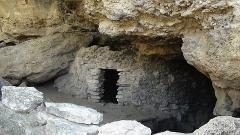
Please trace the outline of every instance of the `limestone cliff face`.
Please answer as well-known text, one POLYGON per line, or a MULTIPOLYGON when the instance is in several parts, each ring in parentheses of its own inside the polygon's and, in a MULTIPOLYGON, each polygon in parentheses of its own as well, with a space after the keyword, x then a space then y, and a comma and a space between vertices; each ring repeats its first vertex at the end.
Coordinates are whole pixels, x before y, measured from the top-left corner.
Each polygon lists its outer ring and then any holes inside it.
MULTIPOLYGON (((218 100, 214 112, 218 115, 233 115, 237 113, 240 107, 240 91, 239 87, 240 81, 239 61, 240 55, 239 48, 240 46, 239 41, 240 4, 239 0, 74 0, 70 1, 66 0, 48 0, 44 1, 38 0, 0 0, 0 42, 6 46, 8 42, 16 44, 29 40, 58 33, 77 32, 85 33, 88 32, 98 32, 112 36, 135 36, 154 37, 173 38, 177 37, 183 39, 183 44, 182 51, 186 60, 192 65, 211 79, 215 90, 216 96, 218 100)), ((156 50, 156 52, 165 54, 167 52, 175 54, 170 47, 156 50)), ((145 52, 146 55, 155 51, 145 52)), ((1 53, 1 59, 4 58, 1 53)), ((15 77, 15 74, 10 75, 15 77)))
POLYGON ((37 37, 58 32, 64 32, 72 30, 79 31, 87 29, 87 31, 92 31, 96 28, 92 24, 88 22, 88 20, 83 17, 80 6, 80 2, 76 1, 77 2, 65 0, 64 1, 54 0, 43 0, 45 1, 37 0, 1 0, 0 3, 0 21, 1 31, 12 36, 16 37, 20 39, 28 37, 37 37))

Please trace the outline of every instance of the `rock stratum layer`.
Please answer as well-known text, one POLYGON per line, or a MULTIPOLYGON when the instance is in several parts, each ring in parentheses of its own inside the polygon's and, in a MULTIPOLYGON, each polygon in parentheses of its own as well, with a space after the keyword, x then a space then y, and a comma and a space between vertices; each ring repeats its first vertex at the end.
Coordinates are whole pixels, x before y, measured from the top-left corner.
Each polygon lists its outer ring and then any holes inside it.
MULTIPOLYGON (((239 50, 240 12, 240 2, 237 0, 130 0, 74 0, 70 1, 66 0, 62 1, 54 0, 43 1, 37 0, 2 0, 0 3, 0 56, 0 75, 15 80, 19 80, 26 79, 31 82, 38 83, 44 81, 40 78, 46 78, 50 79, 54 77, 61 71, 68 68, 69 56, 68 52, 75 48, 73 45, 63 45, 65 55, 58 58, 58 55, 51 59, 45 55, 42 59, 46 59, 48 63, 52 61, 57 61, 57 64, 52 64, 58 67, 57 68, 46 70, 47 66, 38 66, 36 68, 28 61, 32 61, 22 55, 24 51, 33 52, 32 55, 41 48, 36 44, 47 38, 55 39, 57 33, 69 33, 82 32, 84 39, 86 33, 98 33, 98 32, 112 36, 137 36, 151 38, 155 37, 172 38, 183 38, 182 52, 187 62, 195 67, 200 71, 211 79, 214 87, 217 99, 217 103, 214 112, 217 115, 238 115, 240 106, 239 98, 240 94, 239 84, 240 79, 239 66, 239 50), (18 67, 18 62, 27 64, 29 69, 36 71, 26 73, 25 67, 18 71, 11 70, 11 67, 18 67), (16 55, 20 60, 12 59, 7 55, 16 55), (40 70, 37 68, 44 68, 44 70, 40 70), (7 61, 11 61, 10 66, 7 61), (52 74, 43 75, 50 72, 52 74), (30 48, 38 49, 36 51, 30 48), (67 65, 62 67, 58 65, 67 65)), ((70 42, 82 42, 76 39, 70 42)), ((44 46, 49 43, 42 42, 44 46)), ((60 35, 57 40, 62 40, 60 35)), ((90 41, 84 45, 90 45, 90 41)), ((43 56, 44 52, 38 55, 43 56)))

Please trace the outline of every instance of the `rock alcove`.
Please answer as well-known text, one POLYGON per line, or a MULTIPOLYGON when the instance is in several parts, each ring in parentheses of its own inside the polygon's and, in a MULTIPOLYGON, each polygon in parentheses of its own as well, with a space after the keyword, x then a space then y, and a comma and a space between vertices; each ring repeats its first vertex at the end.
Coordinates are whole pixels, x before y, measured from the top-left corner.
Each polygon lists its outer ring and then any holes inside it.
MULTIPOLYGON (((71 68, 67 74, 55 79, 54 83, 60 92, 70 94, 97 104, 113 103, 117 106, 126 106, 133 105, 137 109, 146 113, 150 112, 148 117, 142 117, 138 119, 145 125, 151 128, 154 133, 167 130, 181 132, 192 132, 213 118, 213 111, 216 101, 212 85, 211 80, 187 63, 184 58, 181 51, 182 42, 181 38, 167 38, 157 37, 153 38, 143 37, 113 37, 103 36, 104 40, 99 38, 94 40, 94 45, 80 49, 76 56, 71 68), (122 47, 117 49, 118 45, 122 47)), ((135 114, 130 112, 130 116, 135 114)))
MULTIPOLYGON (((2 0, 0 6, 0 76, 16 86, 22 84, 32 85, 39 84, 41 89, 51 95, 53 100, 68 100, 67 95, 78 101, 86 100, 90 104, 105 107, 111 106, 111 109, 106 108, 101 111, 106 113, 116 107, 128 108, 132 106, 136 109, 145 111, 148 117, 133 117, 152 128, 154 132, 166 130, 190 132, 202 125, 215 115, 229 115, 238 117, 240 105, 239 98, 240 78, 239 65, 239 39, 240 5, 238 0, 174 0, 170 1, 142 0, 75 0, 50 0, 46 1, 34 0, 16 0, 6 1, 2 0), (108 88, 106 84, 111 80, 102 71, 111 69, 118 73, 118 77, 108 88), (46 87, 42 84, 50 81, 54 81, 46 87), (60 93, 64 93, 61 98, 53 97, 60 93), (115 91, 108 92, 111 86, 115 91), (48 89, 57 90, 53 92, 48 89), (53 84, 57 89, 53 88, 53 84)), ((120 110, 118 112, 125 113, 124 117, 131 114, 137 116, 138 112, 133 109, 129 112, 120 110)), ((112 112, 111 116, 119 117, 112 112)))

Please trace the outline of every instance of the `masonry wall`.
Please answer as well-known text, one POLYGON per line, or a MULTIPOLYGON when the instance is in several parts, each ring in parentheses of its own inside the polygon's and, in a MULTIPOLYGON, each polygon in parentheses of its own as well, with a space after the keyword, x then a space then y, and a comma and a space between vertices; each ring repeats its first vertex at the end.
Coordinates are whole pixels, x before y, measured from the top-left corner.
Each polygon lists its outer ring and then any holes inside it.
POLYGON ((189 65, 182 59, 169 60, 154 56, 139 56, 136 52, 131 49, 127 49, 120 51, 113 51, 106 47, 101 47, 93 46, 86 48, 82 48, 78 53, 70 71, 70 73, 57 79, 54 84, 59 88, 59 91, 70 94, 79 96, 83 98, 86 98, 94 102, 100 102, 102 90, 103 77, 101 73, 101 69, 116 69, 119 73, 119 79, 117 85, 119 86, 118 90, 117 99, 119 105, 128 104, 132 104, 154 112, 166 113, 170 117, 180 117, 193 107, 197 107, 203 105, 207 101, 211 100, 212 95, 207 93, 212 92, 211 86, 208 79, 189 65))

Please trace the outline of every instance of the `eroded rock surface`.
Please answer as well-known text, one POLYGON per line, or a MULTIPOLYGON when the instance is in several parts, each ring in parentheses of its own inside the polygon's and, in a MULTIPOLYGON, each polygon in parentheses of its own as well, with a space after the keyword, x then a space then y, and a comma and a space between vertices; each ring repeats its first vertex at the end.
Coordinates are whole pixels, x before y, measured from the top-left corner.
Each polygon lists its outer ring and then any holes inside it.
MULTIPOLYGON (((1 104, 0 102, 0 134, 7 135, 97 135, 100 126, 88 124, 80 124, 72 122, 67 119, 53 115, 49 114, 46 110, 45 106, 41 106, 41 108, 36 108, 37 105, 43 104, 43 97, 42 93, 33 88, 25 87, 3 86, 3 99, 1 104)), ((85 109, 85 113, 75 114, 79 117, 87 119, 90 118, 94 118, 96 115, 90 112, 89 113, 90 107, 87 112, 85 109)), ((72 105, 72 107, 75 106, 75 108, 68 109, 62 110, 65 114, 70 113, 73 117, 73 113, 80 110, 75 110, 76 108, 87 109, 83 107, 79 107, 76 105, 72 105)), ((93 108, 91 111, 97 112, 93 108)))
POLYGON ((49 35, 49 36, 31 40, 22 43, 16 46, 6 47, 0 49, 0 75, 11 80, 22 80, 23 78, 27 81, 33 83, 39 83, 44 82, 62 73, 66 72, 74 58, 74 53, 81 47, 86 45, 90 43, 92 39, 91 35, 85 34, 77 34, 67 33, 63 34, 59 33, 60 34, 49 35))
POLYGON ((148 128, 144 126, 136 121, 132 121, 122 120, 123 121, 119 121, 106 124, 101 127, 100 127, 98 135, 151 135, 151 130, 148 128))
POLYGON ((226 135, 236 135, 240 134, 240 119, 228 116, 220 116, 222 117, 217 117, 211 120, 206 124, 198 129, 194 132, 194 135, 226 135))
POLYGON ((60 117, 61 117, 70 121, 78 123, 87 124, 99 124, 103 119, 103 114, 100 113, 93 109, 85 107, 72 104, 68 103, 51 103, 47 102, 46 104, 45 102, 46 107, 46 111, 50 114, 60 117))
POLYGON ((52 120, 48 120, 46 127, 47 133, 47 135, 97 135, 99 127, 94 125, 91 126, 87 125, 82 125, 69 122, 65 120, 57 119, 50 119, 52 120))
POLYGON ((2 104, 11 109, 18 112, 27 112, 31 111, 35 109, 39 106, 43 104, 43 93, 37 90, 33 87, 21 87, 9 86, 5 86, 1 88, 2 94, 2 104))

